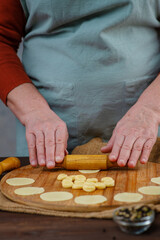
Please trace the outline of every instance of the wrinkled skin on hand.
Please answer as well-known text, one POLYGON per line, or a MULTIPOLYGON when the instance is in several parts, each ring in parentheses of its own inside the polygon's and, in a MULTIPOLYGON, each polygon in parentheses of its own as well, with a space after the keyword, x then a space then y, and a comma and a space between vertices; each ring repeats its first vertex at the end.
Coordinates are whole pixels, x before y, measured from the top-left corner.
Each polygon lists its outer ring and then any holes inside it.
POLYGON ((159 114, 147 107, 137 103, 131 108, 117 124, 110 139, 106 147, 101 148, 101 151, 104 153, 110 152, 109 157, 110 161, 117 161, 118 165, 121 167, 128 165, 128 167, 133 168, 137 165, 138 158, 142 164, 145 164, 148 160, 151 151, 154 144, 155 144, 158 132, 158 115, 159 114))
POLYGON ((68 133, 66 124, 51 110, 46 110, 35 111, 28 113, 30 114, 25 115, 25 119, 24 122, 26 129, 26 137, 28 145, 29 155, 30 162, 32 166, 36 166, 38 165, 43 166, 47 166, 47 168, 54 168, 55 166, 55 162, 59 163, 63 161, 65 154, 67 154, 67 147, 68 133))

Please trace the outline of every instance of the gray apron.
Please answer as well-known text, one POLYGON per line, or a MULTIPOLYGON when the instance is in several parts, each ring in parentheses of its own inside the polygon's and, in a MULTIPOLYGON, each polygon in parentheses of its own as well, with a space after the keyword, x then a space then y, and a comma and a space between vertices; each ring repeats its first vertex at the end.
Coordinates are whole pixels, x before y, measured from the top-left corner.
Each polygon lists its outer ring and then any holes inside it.
MULTIPOLYGON (((52 109, 60 118, 66 122, 69 133, 68 149, 71 150, 77 145, 83 144, 92 138, 98 136, 106 140, 109 139, 116 124, 126 112, 137 100, 143 91, 155 78, 160 70, 160 23, 159 19, 160 13, 159 8, 160 4, 160 0, 64 0, 20 0, 27 19, 25 31, 23 56, 22 61, 26 72, 34 84, 47 101, 52 109)), ((28 151, 25 136, 25 128, 17 121, 17 155, 28 156, 28 151)))

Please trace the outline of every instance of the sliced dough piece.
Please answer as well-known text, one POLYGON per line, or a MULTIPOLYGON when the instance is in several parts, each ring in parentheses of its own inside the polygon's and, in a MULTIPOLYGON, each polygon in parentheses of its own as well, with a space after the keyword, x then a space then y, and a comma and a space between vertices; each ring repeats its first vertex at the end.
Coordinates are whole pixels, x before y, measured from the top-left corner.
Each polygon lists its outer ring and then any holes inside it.
POLYGON ((68 178, 70 178, 73 182, 75 179, 75 175, 69 175, 68 178))
POLYGON ((78 171, 84 174, 91 174, 99 172, 101 170, 80 170, 78 171))
POLYGON ((69 178, 69 180, 65 178, 62 182, 62 183, 63 188, 71 188, 73 184, 73 183, 69 178))
POLYGON ((39 194, 43 192, 44 192, 44 188, 42 187, 21 187, 23 188, 18 188, 14 190, 14 193, 18 195, 28 196, 29 195, 39 194))
POLYGON ((90 182, 86 183, 88 182, 84 183, 83 188, 84 191, 88 192, 92 192, 96 190, 95 184, 93 182, 91 183, 92 182, 88 183, 90 182))
POLYGON ((160 195, 160 186, 144 186, 146 187, 142 187, 138 189, 138 191, 144 194, 149 195, 160 195))
POLYGON ((106 187, 106 186, 105 182, 96 182, 95 185, 96 188, 99 189, 105 189, 106 187))
POLYGON ((107 201, 107 198, 101 195, 83 195, 85 196, 81 196, 77 197, 74 199, 75 203, 80 204, 90 205, 103 203, 103 202, 107 201))
POLYGON ((60 174, 57 176, 57 180, 61 181, 67 177, 67 174, 60 174))
POLYGON ((74 183, 77 184, 83 184, 87 181, 79 180, 75 180, 74 183))
POLYGON ((74 181, 75 177, 74 175, 69 175, 71 176, 68 176, 64 179, 67 180, 74 181))
POLYGON ((110 177, 103 177, 101 180, 101 182, 108 181, 112 181, 114 179, 110 177))
POLYGON ((91 182, 95 183, 99 181, 98 180, 97 178, 89 178, 85 181, 87 182, 91 182))
POLYGON ((81 180, 85 181, 86 179, 87 178, 83 175, 75 175, 75 180, 81 180))
POLYGON ((160 184, 160 177, 154 177, 156 178, 152 178, 151 181, 152 182, 158 184, 160 184))
POLYGON ((45 201, 49 201, 53 202, 58 201, 65 201, 73 198, 73 194, 72 194, 68 192, 62 191, 60 192, 56 191, 54 192, 47 192, 40 195, 40 198, 45 201))
POLYGON ((115 184, 115 182, 113 178, 109 177, 105 177, 101 179, 101 182, 104 182, 107 188, 108 187, 113 187, 115 184))
POLYGON ((140 201, 143 197, 141 194, 137 193, 123 192, 124 193, 119 193, 114 196, 114 200, 116 201, 125 202, 136 202, 140 201))
POLYGON ((26 178, 17 177, 13 178, 10 178, 6 180, 6 183, 12 186, 18 186, 27 185, 31 184, 35 182, 35 180, 31 178, 26 178))
POLYGON ((82 189, 84 184, 83 182, 78 182, 80 183, 75 183, 72 185, 72 189, 82 189))
POLYGON ((109 181, 104 181, 106 187, 111 187, 115 186, 115 181, 113 180, 109 181))

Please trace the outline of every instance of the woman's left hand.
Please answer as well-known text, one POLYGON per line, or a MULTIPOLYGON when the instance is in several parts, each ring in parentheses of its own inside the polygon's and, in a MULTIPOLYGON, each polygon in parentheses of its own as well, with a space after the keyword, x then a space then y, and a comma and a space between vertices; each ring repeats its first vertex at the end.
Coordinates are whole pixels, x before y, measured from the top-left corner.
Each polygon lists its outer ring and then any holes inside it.
POLYGON ((117 124, 113 132, 112 136, 106 146, 101 148, 101 151, 104 153, 110 152, 109 157, 110 161, 117 161, 118 165, 122 167, 127 164, 131 168, 135 167, 139 158, 141 163, 143 164, 147 162, 149 158, 150 153, 154 144, 155 144, 158 132, 158 113, 157 113, 146 106, 136 103, 124 116, 117 124))

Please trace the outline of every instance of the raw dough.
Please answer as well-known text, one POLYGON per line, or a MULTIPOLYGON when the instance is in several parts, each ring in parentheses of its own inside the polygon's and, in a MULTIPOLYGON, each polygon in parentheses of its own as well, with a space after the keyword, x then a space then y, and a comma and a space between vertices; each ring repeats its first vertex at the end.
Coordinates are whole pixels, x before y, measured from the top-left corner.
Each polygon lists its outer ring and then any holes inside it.
POLYGON ((60 174, 57 176, 57 180, 60 180, 61 181, 67 177, 67 174, 60 174))
POLYGON ((82 196, 76 197, 74 201, 76 202, 74 203, 81 204, 89 205, 102 203, 108 200, 107 199, 107 198, 101 195, 86 195, 82 196))
POLYGON ((101 170, 79 170, 79 172, 86 174, 90 174, 99 172, 101 170))
POLYGON ((113 178, 109 177, 105 177, 101 179, 101 182, 104 182, 107 188, 108 187, 113 187, 115 184, 115 182, 113 178))
POLYGON ((83 175, 75 175, 75 180, 80 180, 85 181, 86 179, 87 178, 83 175))
POLYGON ((103 182, 96 182, 95 185, 96 188, 99 189, 105 189, 106 188, 106 184, 103 182))
POLYGON ((67 179, 65 178, 62 182, 63 189, 64 188, 71 188, 73 184, 74 183, 70 180, 72 179, 67 179))
POLYGON ((77 183, 79 182, 75 183, 72 185, 72 189, 82 189, 84 184, 85 183, 81 182, 77 183))
POLYGON ((103 177, 101 180, 102 182, 107 181, 112 181, 114 179, 110 177, 103 177))
POLYGON ((95 183, 99 181, 98 180, 97 178, 89 178, 85 181, 87 182, 91 182, 95 183))
POLYGON ((45 201, 49 201, 53 202, 58 201, 63 201, 68 200, 73 198, 73 195, 71 193, 63 191, 61 192, 57 192, 58 191, 54 192, 47 192, 40 195, 40 198, 45 201))
POLYGON ((82 180, 75 180, 74 183, 77 184, 84 184, 86 182, 82 180))
POLYGON ((147 187, 142 187, 138 189, 138 191, 144 194, 149 195, 160 195, 160 186, 145 186, 147 187))
POLYGON ((19 186, 31 184, 35 182, 35 180, 31 178, 25 178, 17 177, 19 178, 14 177, 16 178, 10 178, 6 180, 7 184, 11 185, 12 186, 19 186))
POLYGON ((96 190, 95 184, 92 182, 93 183, 89 182, 85 182, 87 183, 84 183, 83 188, 84 191, 88 192, 92 192, 96 190))
POLYGON ((136 202, 140 201, 143 197, 141 194, 137 193, 123 192, 124 193, 119 193, 114 196, 114 200, 122 202, 136 202))
POLYGON ((29 195, 39 194, 43 192, 44 192, 44 188, 40 187, 21 187, 23 188, 18 188, 14 190, 15 194, 20 195, 26 196, 29 195))
POLYGON ((152 182, 158 184, 160 184, 160 177, 154 177, 156 178, 152 178, 151 181, 152 182))
POLYGON ((75 175, 69 175, 71 176, 68 176, 64 179, 68 180, 73 181, 75 180, 75 175))

